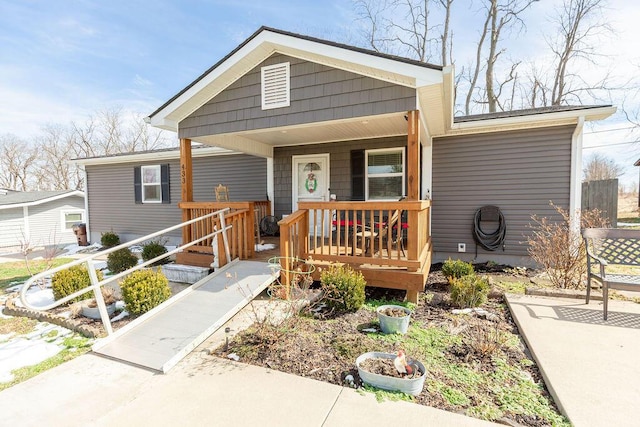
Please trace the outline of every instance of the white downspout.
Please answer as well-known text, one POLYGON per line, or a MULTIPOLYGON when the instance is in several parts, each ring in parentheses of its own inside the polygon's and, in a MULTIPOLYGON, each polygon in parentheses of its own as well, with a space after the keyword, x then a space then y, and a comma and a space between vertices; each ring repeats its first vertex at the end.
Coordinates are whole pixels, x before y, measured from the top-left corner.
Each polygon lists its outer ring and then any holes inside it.
POLYGON ((85 220, 87 239, 89 245, 91 242, 91 237, 89 219, 89 203, 88 199, 89 195, 88 190, 88 177, 86 167, 80 166, 83 172, 84 183, 83 187, 84 193, 84 198, 85 220))
POLYGON ((274 186, 275 188, 274 179, 274 161, 273 157, 266 157, 267 165, 267 177, 266 181, 267 187, 267 196, 270 202, 272 215, 275 215, 274 196, 274 186))
POLYGON ((585 119, 582 115, 578 120, 576 127, 572 135, 571 150, 571 169, 570 190, 569 211, 571 218, 570 228, 575 232, 580 232, 580 215, 581 205, 582 183, 581 177, 582 171, 582 155, 583 133, 585 119))

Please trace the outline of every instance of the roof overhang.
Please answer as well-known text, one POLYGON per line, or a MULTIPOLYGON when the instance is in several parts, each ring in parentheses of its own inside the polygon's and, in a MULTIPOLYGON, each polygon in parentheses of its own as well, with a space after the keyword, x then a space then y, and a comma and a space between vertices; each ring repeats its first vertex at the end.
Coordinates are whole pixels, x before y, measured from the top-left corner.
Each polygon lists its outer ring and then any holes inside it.
POLYGON ((616 112, 616 108, 611 106, 603 106, 601 107, 578 108, 567 111, 553 111, 541 113, 491 119, 481 119, 468 121, 457 123, 452 123, 451 129, 442 134, 437 134, 432 136, 449 136, 503 131, 534 128, 577 124, 581 117, 586 121, 592 121, 605 119, 616 112))
POLYGON ((432 98, 423 102, 438 117, 445 113, 437 110, 443 110, 442 98, 444 77, 442 70, 438 67, 363 50, 321 40, 304 37, 267 28, 263 28, 255 34, 222 60, 146 119, 148 123, 155 127, 177 132, 179 123, 234 82, 273 54, 278 53, 317 63, 369 77, 412 88, 431 88, 428 93, 432 98), (433 104, 432 99, 438 99, 439 103, 433 104))
MULTIPOLYGON (((180 151, 177 149, 161 150, 139 153, 131 153, 107 156, 88 158, 81 158, 70 160, 70 163, 83 166, 94 165, 134 163, 153 161, 163 161, 180 159, 180 151)), ((206 157, 223 155, 238 154, 238 152, 227 149, 216 147, 194 147, 192 151, 192 158, 206 157)))
POLYGON ((9 209, 19 208, 39 205, 53 201, 75 196, 84 198, 85 194, 79 190, 74 190, 66 193, 60 194, 53 196, 41 199, 34 201, 19 203, 10 204, 4 205, 0 205, 0 210, 9 209))

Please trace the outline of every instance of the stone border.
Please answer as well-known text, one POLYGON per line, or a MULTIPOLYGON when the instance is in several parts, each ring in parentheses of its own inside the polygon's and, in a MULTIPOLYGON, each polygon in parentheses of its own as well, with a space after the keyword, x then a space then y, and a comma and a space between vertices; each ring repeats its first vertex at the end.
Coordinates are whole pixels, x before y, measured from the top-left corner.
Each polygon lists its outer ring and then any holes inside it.
POLYGON ((59 316, 46 312, 27 309, 27 308, 16 306, 13 298, 7 298, 3 312, 5 315, 24 317, 50 323, 69 329, 82 335, 88 338, 99 338, 105 336, 105 335, 101 328, 77 322, 72 319, 59 316))

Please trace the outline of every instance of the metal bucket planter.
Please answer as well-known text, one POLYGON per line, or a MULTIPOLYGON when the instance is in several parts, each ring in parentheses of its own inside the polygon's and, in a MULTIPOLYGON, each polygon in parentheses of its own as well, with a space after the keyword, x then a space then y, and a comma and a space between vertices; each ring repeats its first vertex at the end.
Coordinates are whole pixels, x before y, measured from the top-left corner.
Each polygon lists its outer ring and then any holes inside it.
POLYGON ((396 354, 380 352, 369 352, 361 355, 356 359, 356 365, 359 375, 363 382, 372 386, 382 389, 392 391, 398 391, 415 396, 419 395, 423 389, 426 376, 426 371, 424 366, 420 361, 410 360, 408 362, 418 367, 422 374, 419 378, 408 378, 392 377, 373 373, 363 370, 360 366, 365 360, 373 358, 389 359, 393 360, 396 356, 396 354))
POLYGON ((378 307, 376 311, 381 330, 385 334, 390 334, 395 333, 406 334, 410 320, 411 310, 405 307, 396 305, 383 305, 378 307), (384 311, 389 308, 401 310, 405 312, 406 316, 399 317, 389 316, 382 313, 384 311))
MULTIPOLYGON (((90 307, 84 303, 82 306, 82 315, 89 318, 99 320, 101 318, 98 307, 90 307)), ((117 304, 113 303, 106 306, 109 317, 111 317, 115 312, 117 304)))

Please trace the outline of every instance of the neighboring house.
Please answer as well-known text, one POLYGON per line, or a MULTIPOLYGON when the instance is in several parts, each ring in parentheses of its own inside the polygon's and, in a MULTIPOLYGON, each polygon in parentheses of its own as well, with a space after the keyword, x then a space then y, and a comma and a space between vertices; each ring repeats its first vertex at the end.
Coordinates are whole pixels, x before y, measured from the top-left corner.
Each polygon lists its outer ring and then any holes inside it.
MULTIPOLYGON (((498 205, 506 221, 506 237, 502 248, 494 252, 478 249, 477 259, 519 264, 528 261, 526 240, 532 215, 559 218, 549 202, 573 211, 580 207, 582 131, 585 121, 604 119, 616 111, 612 106, 559 106, 454 118, 454 75, 451 67, 442 67, 269 28, 262 28, 149 116, 146 120, 153 126, 178 133, 186 157, 192 141, 241 152, 266 160, 266 190, 278 217, 298 211, 298 202, 338 200, 335 208, 352 209, 342 201, 376 202, 363 209, 373 209, 378 203, 408 196, 406 205, 396 205, 409 210, 408 238, 414 263, 388 263, 406 266, 408 271, 428 271, 431 251, 436 262, 451 257, 476 258, 472 229, 475 210, 486 205, 498 205), (430 228, 416 218, 425 210, 430 210, 430 228), (408 202, 432 199, 432 206, 408 202)), ((328 259, 365 264, 369 262, 354 251, 328 259)), ((200 171, 196 171, 183 182, 185 187, 201 185, 200 171)), ((255 173, 256 183, 263 176, 255 173)))
POLYGON ((1 190, 0 195, 0 248, 16 247, 28 243, 34 247, 75 243, 77 239, 72 228, 74 224, 86 222, 84 193, 76 190, 42 191, 24 192, 1 190))
MULTIPOLYGON (((182 211, 176 206, 180 199, 180 154, 177 148, 140 152, 73 160, 84 168, 86 175, 86 183, 88 214, 87 223, 89 241, 98 243, 103 232, 112 231, 118 234, 122 241, 129 241, 182 222, 182 211)), ((193 148, 193 167, 199 179, 194 185, 194 195, 201 201, 215 201, 214 187, 220 184, 228 186, 231 200, 241 200, 266 199, 266 159, 213 147, 201 146, 193 148)), ((179 243, 181 234, 179 230, 166 236, 170 239, 169 243, 179 243)))

